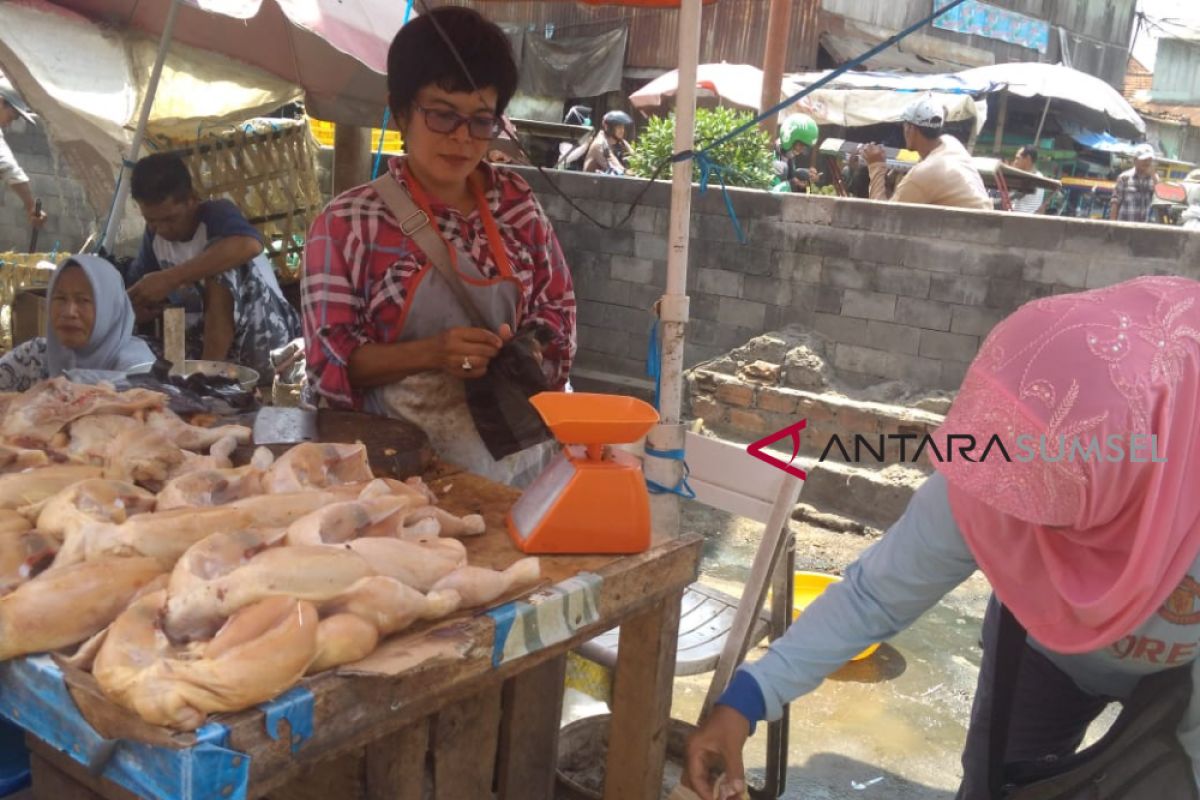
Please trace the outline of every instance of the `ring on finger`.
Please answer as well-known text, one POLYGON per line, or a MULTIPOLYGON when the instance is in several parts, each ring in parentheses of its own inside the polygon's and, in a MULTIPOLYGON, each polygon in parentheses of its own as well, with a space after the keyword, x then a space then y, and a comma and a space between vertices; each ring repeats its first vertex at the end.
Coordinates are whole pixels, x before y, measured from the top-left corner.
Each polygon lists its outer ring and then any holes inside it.
POLYGON ((461 366, 464 371, 472 371, 473 367, 469 358, 465 356, 461 366))

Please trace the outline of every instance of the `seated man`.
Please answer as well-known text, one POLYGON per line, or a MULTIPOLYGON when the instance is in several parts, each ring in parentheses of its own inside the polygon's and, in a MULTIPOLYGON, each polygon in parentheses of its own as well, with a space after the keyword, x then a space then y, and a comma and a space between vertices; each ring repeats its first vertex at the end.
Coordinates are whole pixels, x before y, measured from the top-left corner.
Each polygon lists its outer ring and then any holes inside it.
POLYGON ((264 386, 273 380, 268 354, 300 335, 299 314, 286 302, 258 234, 235 205, 227 199, 200 201, 193 189, 188 169, 180 157, 163 152, 140 159, 131 173, 131 193, 147 223, 141 249, 127 279, 135 282, 128 291, 140 320, 154 315, 168 299, 187 310, 187 357, 233 362, 256 369, 264 386))
MULTIPOLYGON (((889 200, 896 202, 991 210, 994 205, 966 148, 953 136, 943 132, 946 115, 945 108, 933 98, 926 96, 918 99, 908 106, 901 117, 906 148, 919 154, 921 161, 900 181, 889 200)), ((886 180, 888 171, 886 152, 882 145, 871 143, 862 150, 870 175, 870 199, 887 200, 886 180)))

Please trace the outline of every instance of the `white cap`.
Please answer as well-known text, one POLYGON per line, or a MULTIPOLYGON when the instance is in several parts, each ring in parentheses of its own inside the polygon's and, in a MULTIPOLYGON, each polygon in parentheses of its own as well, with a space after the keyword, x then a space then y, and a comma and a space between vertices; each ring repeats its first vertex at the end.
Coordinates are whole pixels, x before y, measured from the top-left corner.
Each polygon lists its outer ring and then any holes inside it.
POLYGON ((29 108, 20 95, 5 79, 0 78, 0 99, 2 99, 11 107, 15 110, 17 114, 32 124, 37 124, 29 108))
POLYGON ((944 126, 946 113, 944 106, 930 95, 926 94, 922 96, 909 105, 902 114, 902 121, 921 127, 934 128, 940 128, 944 126))
POLYGON ((1143 143, 1138 145, 1134 148, 1133 155, 1134 160, 1138 161, 1147 160, 1151 160, 1155 158, 1155 153, 1151 144, 1143 143))

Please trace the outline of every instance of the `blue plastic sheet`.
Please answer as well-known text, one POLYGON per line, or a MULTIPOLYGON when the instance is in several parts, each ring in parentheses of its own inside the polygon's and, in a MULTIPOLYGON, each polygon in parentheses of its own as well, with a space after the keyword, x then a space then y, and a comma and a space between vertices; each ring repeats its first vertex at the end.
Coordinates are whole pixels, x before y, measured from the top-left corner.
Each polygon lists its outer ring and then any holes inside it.
POLYGON ((80 714, 65 685, 61 671, 47 656, 34 656, 0 663, 0 714, 69 756, 88 769, 142 797, 158 800, 205 800, 216 797, 237 800, 245 799, 251 758, 227 747, 228 730, 222 725, 210 723, 196 731, 197 744, 187 749, 173 749, 124 740, 108 740, 100 736, 80 714))
POLYGON ((279 724, 281 720, 287 720, 290 729, 291 750, 294 754, 311 737, 313 732, 313 696, 310 690, 299 686, 258 707, 264 711, 267 734, 274 740, 280 739, 279 724))

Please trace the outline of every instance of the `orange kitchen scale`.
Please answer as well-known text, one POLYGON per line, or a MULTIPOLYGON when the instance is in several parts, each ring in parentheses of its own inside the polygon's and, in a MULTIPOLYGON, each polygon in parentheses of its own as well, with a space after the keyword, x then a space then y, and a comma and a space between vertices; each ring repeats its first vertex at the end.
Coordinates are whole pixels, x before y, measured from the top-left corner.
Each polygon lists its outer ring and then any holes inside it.
POLYGON ((591 393, 544 392, 530 398, 533 405, 563 448, 511 509, 507 517, 507 530, 518 549, 530 554, 631 554, 648 550, 651 532, 649 498, 640 462, 635 456, 612 446, 636 442, 660 420, 657 411, 650 405, 633 397, 591 393))

